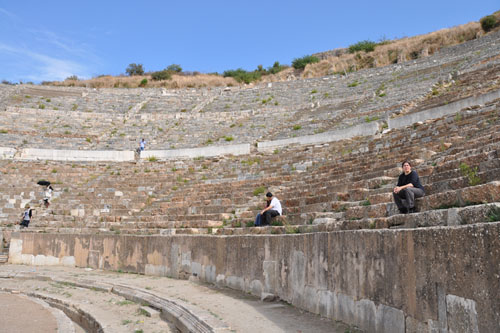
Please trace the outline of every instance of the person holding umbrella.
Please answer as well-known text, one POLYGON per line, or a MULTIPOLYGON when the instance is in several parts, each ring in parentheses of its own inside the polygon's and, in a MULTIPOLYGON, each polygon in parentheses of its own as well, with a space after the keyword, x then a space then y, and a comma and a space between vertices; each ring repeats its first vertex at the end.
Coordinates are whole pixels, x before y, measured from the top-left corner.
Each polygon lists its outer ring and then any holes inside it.
POLYGON ((45 186, 45 190, 43 193, 43 203, 45 204, 45 208, 48 208, 50 205, 50 198, 52 198, 52 193, 54 190, 50 184, 51 183, 47 180, 42 180, 44 179, 37 181, 37 184, 41 186, 45 186))
POLYGON ((52 195, 53 189, 51 185, 48 185, 44 193, 44 198, 43 200, 46 208, 48 208, 50 204, 49 200, 51 199, 52 195))
POLYGON ((44 198, 43 200, 46 208, 48 208, 50 204, 49 200, 51 199, 52 195, 53 189, 51 185, 50 181, 43 180, 39 180, 37 183, 37 184, 42 186, 46 186, 44 193, 44 198))

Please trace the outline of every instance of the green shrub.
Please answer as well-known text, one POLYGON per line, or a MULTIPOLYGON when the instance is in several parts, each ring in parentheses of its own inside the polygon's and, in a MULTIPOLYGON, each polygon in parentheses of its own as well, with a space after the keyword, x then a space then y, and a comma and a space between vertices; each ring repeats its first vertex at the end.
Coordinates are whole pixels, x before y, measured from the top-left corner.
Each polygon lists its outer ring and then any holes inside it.
POLYGON ((246 227, 254 227, 254 222, 252 221, 248 221, 250 222, 246 222, 246 227))
POLYGON ((154 162, 158 161, 158 158, 155 156, 150 156, 148 159, 149 162, 154 162))
POLYGON ((300 227, 289 226, 285 226, 285 230, 286 234, 296 234, 301 232, 299 228, 300 227))
POLYGON ((144 69, 142 64, 131 63, 126 69, 126 72, 129 76, 142 75, 144 74, 144 69))
POLYGON ((461 172, 462 176, 467 178, 470 186, 474 186, 480 184, 481 182, 481 178, 477 175, 478 169, 477 167, 473 168, 469 167, 466 163, 461 163, 459 167, 459 168, 461 172))
POLYGON ((264 186, 261 186, 257 188, 253 191, 253 195, 256 196, 257 196, 264 193, 266 189, 264 186))
POLYGON ((375 121, 380 119, 380 117, 376 116, 371 117, 367 116, 365 118, 365 122, 369 123, 370 122, 375 121))
POLYGON ((375 47, 378 44, 369 40, 364 40, 352 45, 350 45, 348 49, 349 53, 354 53, 360 51, 370 52, 374 51, 375 47))
POLYGON ((172 73, 167 70, 163 70, 161 71, 152 72, 151 77, 154 81, 165 80, 169 80, 172 78, 171 74, 172 73))
POLYGON ((142 80, 141 81, 139 85, 139 87, 145 87, 147 85, 148 81, 146 78, 142 80))
POLYGON ((488 218, 490 222, 495 222, 500 221, 500 207, 492 206, 490 207, 490 211, 488 215, 488 218))
POLYGON ((168 71, 178 73, 182 72, 182 69, 180 65, 176 64, 172 64, 170 65, 165 69, 168 71))
POLYGON ((223 76, 226 77, 232 77, 238 82, 243 82, 247 84, 251 82, 256 81, 260 79, 262 74, 260 71, 254 71, 250 72, 242 69, 243 68, 241 68, 234 70, 230 70, 224 71, 223 76))
POLYGON ((275 220, 277 219, 273 220, 272 219, 271 225, 274 226, 283 226, 283 223, 279 220, 275 220))
POLYGON ((296 69, 303 69, 305 68, 307 64, 316 63, 320 61, 319 58, 318 58, 314 56, 309 55, 299 58, 295 58, 292 63, 292 67, 296 69))
POLYGON ((286 66, 282 66, 277 60, 273 65, 272 67, 268 67, 267 72, 270 74, 276 74, 280 72, 286 68, 286 66))
POLYGON ((301 125, 294 125, 293 128, 293 130, 300 130, 301 129, 301 125))
POLYGON ((496 27, 497 23, 497 19, 496 16, 492 15, 488 15, 480 19, 481 26, 484 31, 487 32, 491 31, 492 29, 496 27))

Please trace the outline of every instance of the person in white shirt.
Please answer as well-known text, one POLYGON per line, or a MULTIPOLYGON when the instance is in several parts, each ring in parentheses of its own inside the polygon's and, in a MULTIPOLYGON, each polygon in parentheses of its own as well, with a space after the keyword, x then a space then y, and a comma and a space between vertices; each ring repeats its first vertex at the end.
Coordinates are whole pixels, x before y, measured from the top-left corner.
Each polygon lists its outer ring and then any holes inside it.
POLYGON ((269 205, 260 212, 261 217, 260 219, 261 225, 270 225, 271 218, 275 217, 282 214, 282 209, 280 201, 275 197, 273 195, 270 191, 266 195, 266 199, 269 203, 269 205))
POLYGON ((51 185, 48 185, 48 186, 45 191, 44 195, 44 199, 43 200, 46 208, 48 208, 50 204, 50 200, 52 196, 53 189, 51 185))

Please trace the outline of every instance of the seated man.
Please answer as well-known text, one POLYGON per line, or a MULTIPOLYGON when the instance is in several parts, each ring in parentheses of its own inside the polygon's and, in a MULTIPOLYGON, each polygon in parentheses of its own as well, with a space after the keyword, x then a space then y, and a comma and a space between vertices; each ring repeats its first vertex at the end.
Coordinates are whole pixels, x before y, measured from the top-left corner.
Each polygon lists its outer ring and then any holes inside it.
POLYGON ((272 218, 282 214, 282 209, 280 201, 275 197, 273 197, 272 193, 268 192, 266 195, 266 202, 267 200, 266 207, 256 216, 255 226, 265 225, 269 225, 272 218))
POLYGON ((394 188, 393 193, 394 200, 401 214, 411 213, 415 212, 414 202, 415 204, 415 198, 423 197, 425 194, 424 189, 420 182, 417 172, 411 170, 411 165, 409 161, 405 161, 402 163, 403 173, 399 176, 397 186, 394 188), (402 199, 405 199, 404 203, 402 199))

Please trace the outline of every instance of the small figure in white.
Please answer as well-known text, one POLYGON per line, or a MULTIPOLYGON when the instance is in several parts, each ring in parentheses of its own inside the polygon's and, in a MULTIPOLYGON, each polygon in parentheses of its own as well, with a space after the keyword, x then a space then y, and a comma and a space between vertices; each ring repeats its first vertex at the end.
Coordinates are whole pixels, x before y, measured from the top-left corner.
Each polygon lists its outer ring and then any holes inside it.
POLYGON ((46 208, 48 208, 50 205, 50 200, 52 196, 53 189, 51 185, 48 185, 44 193, 44 198, 43 200, 46 208))

